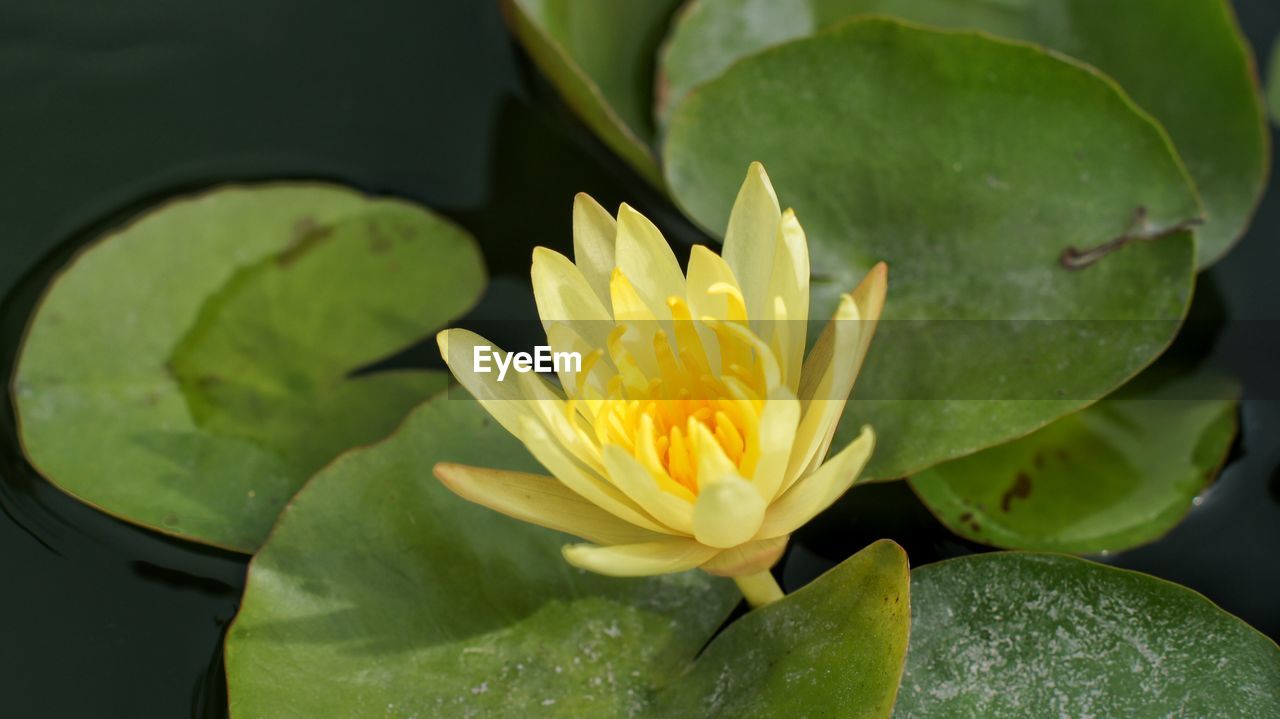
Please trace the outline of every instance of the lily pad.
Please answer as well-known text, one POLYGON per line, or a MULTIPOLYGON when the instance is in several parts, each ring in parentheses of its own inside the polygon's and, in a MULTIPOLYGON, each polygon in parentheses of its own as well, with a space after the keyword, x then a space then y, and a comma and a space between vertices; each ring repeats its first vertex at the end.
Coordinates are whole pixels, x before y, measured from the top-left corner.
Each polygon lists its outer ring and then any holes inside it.
POLYGON ((690 670, 672 682, 653 713, 654 718, 837 717, 859 719, 891 716, 907 650, 909 630, 909 580, 906 554, 898 545, 884 539, 859 552, 811 584, 734 622, 710 644, 690 670))
POLYGON ((1152 386, 1126 387, 1099 403, 1055 422, 1026 437, 936 466, 910 479, 911 486, 929 508, 951 530, 968 539, 1000 547, 1078 553, 1092 553, 1127 549, 1162 537, 1186 515, 1195 497, 1209 485, 1222 465, 1237 430, 1238 385, 1225 379, 1165 382, 1152 386))
POLYGON ((1166 717, 1184 719, 1230 719, 1280 716, 1280 649, 1270 640, 1192 591, 1152 577, 1064 556, 993 552, 916 568, 912 576, 912 630, 907 665, 894 714, 895 719, 1024 719, 1028 717, 1166 717))
POLYGON ((663 182, 650 146, 654 134, 652 108, 655 54, 672 15, 681 0, 647 0, 643 2, 581 2, 574 0, 503 0, 512 29, 539 68, 550 78, 571 108, 613 150, 656 186, 663 182))
POLYGON ((815 316, 829 313, 835 292, 848 292, 877 260, 890 266, 889 300, 839 434, 845 443, 864 422, 877 428, 877 450, 866 473, 869 478, 892 479, 1021 436, 1108 394, 1162 352, 1177 330, 1191 295, 1195 239, 1177 228, 1200 213, 1193 189, 1164 132, 1109 80, 1086 68, 1031 47, 972 34, 929 30, 880 19, 858 20, 744 59, 690 95, 672 118, 666 149, 666 172, 676 200, 705 228, 724 229, 741 172, 753 159, 763 161, 785 206, 793 206, 808 235, 815 278, 815 316), (1100 248, 1091 262, 1073 249, 1100 248))
POLYGON ((30 323, 13 383, 22 444, 33 466, 62 490, 115 516, 177 536, 245 552, 258 548, 281 508, 308 476, 344 449, 384 438, 414 405, 447 386, 447 374, 404 370, 352 375, 354 371, 417 340, 465 310, 483 288, 484 272, 475 243, 461 229, 406 201, 372 198, 340 187, 311 184, 229 187, 164 204, 85 249, 52 283, 30 323))
POLYGON ((731 582, 698 572, 646 579, 617 579, 582 572, 565 563, 559 550, 571 538, 485 510, 450 493, 429 472, 437 460, 460 461, 517 470, 537 469, 527 452, 471 400, 440 397, 417 408, 397 433, 381 444, 348 453, 316 476, 285 511, 271 538, 253 561, 240 613, 229 633, 225 652, 232 717, 617 717, 769 717, 797 707, 840 707, 844 717, 889 717, 907 643, 908 581, 905 554, 888 541, 871 546, 801 591, 733 623, 697 656, 740 598, 731 582))
POLYGON ((665 117, 692 88, 719 75, 737 59, 791 39, 803 37, 857 15, 880 14, 951 29, 973 29, 1041 45, 1090 63, 1117 80, 1142 108, 1152 113, 1168 129, 1202 195, 1208 219, 1199 232, 1199 267, 1207 266, 1222 256, 1243 233, 1266 184, 1268 139, 1251 53, 1227 0, 1018 0, 994 2, 967 0, 694 0, 679 17, 659 64, 666 85, 659 94, 659 115, 665 117))

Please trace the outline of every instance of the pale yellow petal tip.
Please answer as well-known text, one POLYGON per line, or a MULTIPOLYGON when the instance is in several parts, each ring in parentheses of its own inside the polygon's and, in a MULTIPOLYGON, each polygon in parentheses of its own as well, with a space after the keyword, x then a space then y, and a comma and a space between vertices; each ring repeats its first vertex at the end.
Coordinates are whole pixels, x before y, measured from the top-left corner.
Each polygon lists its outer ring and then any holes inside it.
POLYGON ((564 545, 561 549, 562 556, 566 562, 575 568, 607 576, 620 577, 635 577, 650 576, 654 573, 639 568, 626 561, 611 561, 609 556, 610 548, 606 546, 586 543, 564 545))
POLYGON ((731 474, 719 478, 702 486, 694 507, 693 520, 694 535, 698 542, 704 545, 721 549, 727 549, 741 545, 755 536, 763 521, 768 506, 753 484, 740 477, 731 474))
POLYGON ((863 425, 860 429, 859 435, 854 442, 864 442, 868 445, 867 449, 868 455, 875 450, 877 436, 872 425, 863 425))
POLYGON ((466 490, 470 480, 474 480, 473 471, 477 470, 486 471, 482 469, 449 462, 439 462, 433 466, 432 473, 438 481, 455 494, 470 501, 476 501, 466 490))
POLYGON ((555 250, 542 246, 535 246, 532 251, 532 259, 530 276, 534 283, 535 295, 539 292, 539 282, 550 281, 552 277, 561 277, 564 272, 572 270, 574 266, 572 260, 555 250))
POLYGON ((433 466, 432 471, 433 475, 440 481, 447 486, 451 488, 461 479, 461 475, 465 470, 465 466, 453 463, 445 462, 438 462, 433 466))
POLYGON ((638 219, 647 221, 643 214, 624 201, 619 207, 616 218, 619 223, 625 220, 633 220, 638 219))
POLYGON ((703 255, 702 260, 709 260, 714 257, 716 261, 721 259, 720 255, 710 248, 704 245, 696 244, 690 248, 690 259, 689 264, 694 265, 694 256, 703 255))
POLYGON ((751 203, 760 202, 762 198, 757 193, 763 191, 765 200, 772 208, 773 212, 781 213, 776 193, 769 177, 762 163, 758 161, 752 161, 749 166, 746 177, 738 195, 738 202, 746 201, 751 203))
POLYGON ((885 301, 887 291, 888 273, 887 263, 880 261, 871 269, 851 294, 853 298, 867 319, 874 319, 878 318, 885 301))
POLYGON ((441 357, 447 365, 449 361, 449 354, 448 350, 449 344, 449 338, 450 334, 454 330, 448 329, 439 331, 436 336, 437 344, 441 357))
POLYGON ((566 562, 575 567, 583 570, 599 572, 599 568, 595 566, 589 559, 593 550, 597 546, 588 544, 566 544, 561 549, 562 555, 566 562))
POLYGON ((852 293, 844 293, 839 296, 837 308, 833 316, 833 320, 844 321, 861 319, 861 315, 858 304, 852 293))
POLYGON ((579 192, 574 196, 573 215, 575 222, 584 221, 591 223, 602 223, 607 227, 611 225, 615 217, 590 195, 584 192, 579 192))

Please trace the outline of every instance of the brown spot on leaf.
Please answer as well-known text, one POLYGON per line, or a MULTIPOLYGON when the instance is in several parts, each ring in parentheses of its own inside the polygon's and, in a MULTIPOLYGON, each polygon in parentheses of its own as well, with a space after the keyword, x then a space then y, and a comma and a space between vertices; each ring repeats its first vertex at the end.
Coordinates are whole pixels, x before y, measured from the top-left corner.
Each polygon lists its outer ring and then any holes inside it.
POLYGON ((1001 510, 1006 513, 1010 511, 1012 503, 1014 499, 1024 499, 1029 497, 1032 488, 1029 476, 1025 473, 1019 472, 1015 479, 1014 484, 1007 490, 1003 494, 1001 498, 1001 510))
POLYGON ((318 225, 314 219, 308 216, 300 219, 294 224, 290 243, 276 258, 277 265, 282 268, 287 268, 295 262, 309 250, 330 235, 332 231, 331 227, 318 225))
POLYGON ((296 221, 293 226, 291 244, 296 244, 320 226, 313 216, 303 216, 296 221))
POLYGON ((392 245, 392 240, 386 234, 378 223, 370 220, 367 224, 367 230, 369 234, 369 248, 372 253, 377 254, 382 254, 390 250, 392 245))

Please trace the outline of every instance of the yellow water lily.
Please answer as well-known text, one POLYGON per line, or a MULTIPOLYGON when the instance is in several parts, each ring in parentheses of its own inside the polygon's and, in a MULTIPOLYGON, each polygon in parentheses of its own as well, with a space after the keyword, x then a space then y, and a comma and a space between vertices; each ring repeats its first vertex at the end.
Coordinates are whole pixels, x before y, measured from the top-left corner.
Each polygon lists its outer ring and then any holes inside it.
MULTIPOLYGON (((616 576, 640 576, 700 569, 735 579, 752 604, 759 605, 782 596, 769 570, 783 552, 790 534, 841 496, 857 478, 874 448, 871 428, 823 462, 885 303, 886 266, 876 265, 854 291, 842 296, 832 319, 805 358, 810 273, 807 241, 793 210, 783 212, 762 165, 753 162, 732 209, 721 257, 702 245, 693 248, 685 273, 658 228, 624 203, 615 218, 585 194, 574 205, 574 261, 543 247, 534 251, 531 282, 551 350, 581 359, 556 366, 560 388, 533 372, 495 373, 475 365, 491 344, 472 332, 453 328, 439 334, 440 351, 458 380, 504 428, 520 439, 551 476, 441 463, 434 472, 455 493, 505 514, 588 540, 564 547, 565 560, 580 568, 616 576)), ((500 349, 489 358, 511 365, 500 349)))

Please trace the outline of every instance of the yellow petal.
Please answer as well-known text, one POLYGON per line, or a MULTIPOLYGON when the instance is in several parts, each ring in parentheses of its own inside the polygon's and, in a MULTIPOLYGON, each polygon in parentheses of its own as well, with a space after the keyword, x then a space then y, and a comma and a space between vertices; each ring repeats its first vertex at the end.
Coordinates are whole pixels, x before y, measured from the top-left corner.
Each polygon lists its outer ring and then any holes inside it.
POLYGON ((721 292, 712 292, 710 288, 725 284, 742 294, 732 271, 721 257, 705 246, 695 245, 691 250, 689 263, 686 295, 692 316, 698 318, 709 316, 717 319, 730 320, 726 293, 721 292))
MULTIPOLYGON (((887 275, 888 271, 886 263, 878 262, 866 275, 852 293, 852 297, 857 304, 862 316, 873 323, 879 320, 883 310, 887 292, 887 275)), ((871 332, 864 339, 864 344, 868 344, 871 340, 871 332)), ((874 332, 874 323, 872 328, 874 332)))
POLYGON ((815 343, 806 360, 801 379, 800 394, 802 413, 782 490, 784 491, 823 458, 819 452, 833 433, 846 403, 845 399, 833 399, 838 391, 840 368, 857 347, 861 324, 856 304, 849 295, 843 295, 834 314, 815 343))
MULTIPOLYGON (((613 311, 616 322, 613 333, 604 346, 609 347, 611 359, 622 375, 638 386, 645 386, 647 378, 657 377, 659 367, 654 350, 654 336, 660 328, 655 316, 620 267, 613 271, 610 283, 613 311), (633 368, 640 376, 631 378, 633 368)), ((669 310, 664 306, 664 310, 669 314, 669 310)))
POLYGON ((609 303, 609 284, 610 274, 616 265, 615 254, 616 223, 613 217, 592 198, 584 193, 579 193, 575 198, 573 210, 573 239, 575 263, 602 303, 609 303))
POLYGON ((514 518, 558 531, 569 533, 595 543, 610 544, 625 544, 657 541, 665 536, 635 526, 601 509, 569 489, 552 477, 441 462, 435 466, 434 473, 447 487, 462 497, 514 518))
POLYGON ((800 398, 803 404, 802 417, 787 474, 787 485, 817 467, 826 453, 875 331, 883 306, 887 283, 887 267, 879 262, 868 274, 851 295, 844 295, 835 314, 806 359, 801 379, 800 398))
POLYGON ((746 360, 742 364, 759 370, 759 396, 765 396, 775 387, 782 386, 781 372, 773 351, 753 332, 746 326, 731 322, 712 321, 707 323, 720 339, 720 346, 723 354, 730 356, 725 350, 735 346, 741 350, 732 354, 748 357, 755 357, 754 361, 746 360))
POLYGON ((556 370, 566 397, 589 400, 598 399, 604 396, 610 379, 617 373, 607 356, 600 348, 588 342, 567 325, 556 324, 547 329, 548 343, 554 352, 576 352, 582 359, 581 367, 576 369, 571 363, 561 363, 556 370))
POLYGON ((538 247, 534 249, 531 276, 535 298, 540 318, 545 330, 556 324, 566 324, 595 347, 603 347, 613 326, 613 317, 589 284, 577 266, 561 254, 543 247, 538 247))
POLYGON ((776 195, 762 165, 758 162, 752 162, 733 206, 725 235, 723 257, 737 279, 746 301, 749 317, 765 317, 772 309, 768 294, 775 261, 781 212, 776 195))
MULTIPOLYGON (((656 519, 674 531, 688 535, 692 535, 692 505, 690 501, 662 488, 656 478, 638 461, 618 445, 606 445, 603 449, 603 459, 609 474, 609 480, 638 505, 656 519)), ((667 478, 670 484, 683 489, 667 478)))
POLYGON ((669 530, 650 516, 631 500, 597 474, 584 466, 551 436, 537 419, 526 418, 521 421, 520 437, 536 460, 568 488, 608 512, 632 524, 658 533, 669 534, 669 530))
POLYGON ((697 475, 700 488, 725 478, 737 475, 738 468, 727 456, 719 442, 706 425, 700 422, 690 422, 689 427, 690 440, 693 444, 697 462, 697 475))
POLYGON ((856 480, 872 454, 875 442, 874 433, 870 427, 863 427, 860 436, 811 474, 801 479, 769 507, 758 535, 759 540, 788 535, 825 509, 848 490, 856 480))
POLYGON ((744 543, 752 539, 760 528, 765 515, 766 505, 753 485, 736 474, 731 474, 703 484, 704 478, 700 476, 700 487, 693 513, 694 536, 700 543, 719 548, 730 548, 744 543))
POLYGON ((474 396, 494 419, 517 438, 521 438, 521 420, 531 415, 531 407, 524 402, 525 398, 518 382, 512 381, 509 373, 506 381, 499 382, 495 363, 487 362, 491 372, 478 372, 475 364, 476 348, 490 347, 494 356, 505 357, 505 353, 480 336, 467 330, 451 329, 437 333, 437 341, 442 357, 459 383, 474 396))
POLYGON ((563 548, 563 555, 569 563, 579 568, 610 576, 645 576, 686 571, 698 567, 719 554, 718 550, 687 539, 670 539, 662 541, 609 546, 569 545, 563 548))
POLYGON ((701 321, 705 316, 721 320, 730 320, 729 299, 730 293, 712 291, 712 287, 728 287, 741 294, 737 281, 729 267, 720 256, 704 246, 697 245, 692 248, 689 261, 686 297, 691 317, 698 321, 696 326, 707 356, 709 366, 718 370, 721 362, 718 342, 713 331, 701 321))
POLYGON ((700 567, 704 571, 717 576, 733 577, 754 574, 768 569, 776 564, 785 550, 789 536, 783 536, 769 539, 753 541, 724 551, 700 567))
POLYGON ((610 289, 613 318, 620 323, 624 322, 635 323, 650 336, 659 328, 656 323, 657 317, 629 277, 621 268, 616 268, 611 275, 610 289))
POLYGON ((793 210, 788 209, 783 215, 779 227, 775 261, 769 287, 770 322, 761 326, 763 339, 771 343, 775 336, 779 338, 779 359, 783 367, 785 381, 793 392, 797 391, 804 357, 809 307, 809 258, 806 238, 793 210), (778 312, 778 307, 785 308, 785 312, 778 312))
POLYGON ((540 420, 542 428, 549 432, 553 440, 592 473, 602 476, 605 472, 598 445, 586 420, 571 410, 567 404, 544 378, 534 373, 520 373, 512 380, 520 384, 521 390, 526 398, 525 402, 530 408, 530 415, 540 420))
POLYGON ((672 250, 656 226, 646 218, 628 205, 623 204, 619 210, 616 252, 617 267, 630 279, 639 295, 653 314, 660 319, 669 319, 670 315, 667 304, 668 297, 684 297, 685 289, 684 275, 672 250))
POLYGON ((800 402, 785 388, 780 387, 773 390, 765 401, 760 417, 758 434, 759 454, 751 480, 762 497, 769 502, 779 494, 784 481, 800 417, 800 402))

